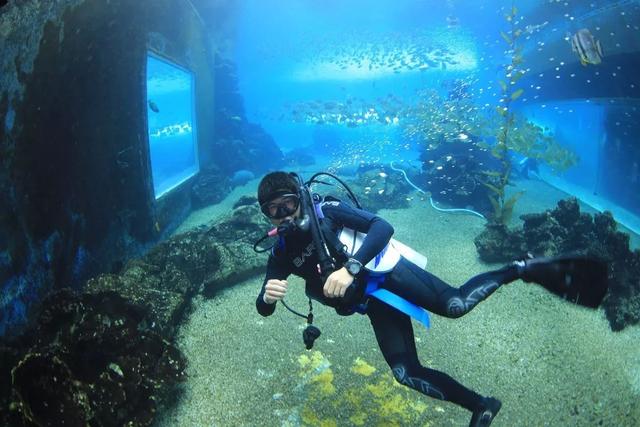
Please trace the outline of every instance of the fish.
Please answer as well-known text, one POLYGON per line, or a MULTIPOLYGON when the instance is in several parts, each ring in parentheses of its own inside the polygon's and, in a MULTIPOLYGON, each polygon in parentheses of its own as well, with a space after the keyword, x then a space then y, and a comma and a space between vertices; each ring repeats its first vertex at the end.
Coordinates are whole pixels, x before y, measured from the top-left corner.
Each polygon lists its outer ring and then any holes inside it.
POLYGON ((539 31, 547 25, 550 23, 548 21, 544 21, 543 23, 535 25, 526 25, 525 27, 525 31, 530 34, 532 34, 539 31))
POLYGON ((599 40, 596 39, 588 29, 584 28, 579 30, 574 34, 567 33, 567 39, 570 43, 573 51, 576 52, 583 66, 587 66, 588 64, 597 65, 602 62, 603 54, 602 48, 599 40))
POLYGON ((158 113, 160 111, 157 105, 154 101, 150 100, 149 99, 148 104, 149 107, 153 112, 158 113))

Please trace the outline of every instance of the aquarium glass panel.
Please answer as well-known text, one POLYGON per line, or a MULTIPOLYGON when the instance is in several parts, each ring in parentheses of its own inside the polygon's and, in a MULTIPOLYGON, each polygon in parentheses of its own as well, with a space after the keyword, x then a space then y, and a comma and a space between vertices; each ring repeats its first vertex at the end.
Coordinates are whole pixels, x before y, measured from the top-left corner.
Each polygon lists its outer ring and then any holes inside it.
POLYGON ((194 112, 194 81, 193 74, 187 70, 149 53, 147 59, 147 96, 148 136, 152 175, 155 196, 156 200, 197 173, 199 169, 197 151, 197 142, 194 112))

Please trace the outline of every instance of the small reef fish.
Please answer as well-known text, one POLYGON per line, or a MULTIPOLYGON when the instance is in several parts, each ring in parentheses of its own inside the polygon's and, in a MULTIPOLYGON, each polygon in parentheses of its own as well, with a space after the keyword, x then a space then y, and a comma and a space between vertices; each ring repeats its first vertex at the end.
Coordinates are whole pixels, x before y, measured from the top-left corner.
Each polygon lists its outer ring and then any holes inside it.
POLYGON ((158 113, 160 111, 157 105, 154 101, 150 100, 148 102, 149 107, 153 112, 158 113))
POLYGON ((578 54, 581 63, 584 67, 588 64, 597 65, 602 62, 603 54, 602 48, 599 40, 596 39, 588 29, 584 28, 573 35, 567 33, 567 37, 571 44, 572 50, 578 54))
POLYGON ((535 25, 526 25, 525 27, 525 31, 530 34, 532 34, 539 31, 547 25, 550 23, 548 21, 544 21, 543 23, 535 25))

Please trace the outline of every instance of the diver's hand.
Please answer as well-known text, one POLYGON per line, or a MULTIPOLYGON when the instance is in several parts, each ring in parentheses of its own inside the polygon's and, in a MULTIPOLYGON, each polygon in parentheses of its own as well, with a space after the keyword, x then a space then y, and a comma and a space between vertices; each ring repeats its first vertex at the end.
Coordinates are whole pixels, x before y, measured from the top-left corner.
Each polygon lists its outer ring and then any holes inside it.
POLYGON ((347 269, 343 267, 337 270, 330 274, 325 283, 323 288, 323 292, 326 297, 332 298, 339 297, 343 297, 347 289, 353 282, 355 278, 346 270, 347 269))
POLYGON ((268 304, 273 304, 280 300, 282 300, 287 292, 288 282, 285 280, 269 279, 265 286, 265 292, 263 296, 263 301, 268 304))

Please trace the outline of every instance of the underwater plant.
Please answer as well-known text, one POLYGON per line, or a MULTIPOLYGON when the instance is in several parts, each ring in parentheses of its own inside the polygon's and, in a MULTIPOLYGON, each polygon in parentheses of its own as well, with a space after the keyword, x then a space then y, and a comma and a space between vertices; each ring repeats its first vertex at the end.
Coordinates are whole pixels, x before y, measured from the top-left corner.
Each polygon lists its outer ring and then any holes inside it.
POLYGON ((523 95, 525 89, 517 87, 517 82, 525 75, 526 71, 523 66, 522 47, 519 43, 520 37, 524 34, 523 30, 517 27, 518 22, 518 10, 513 0, 511 6, 511 11, 504 16, 510 27, 509 34, 501 30, 500 34, 508 46, 507 53, 510 58, 510 63, 504 65, 504 79, 499 81, 501 92, 500 105, 496 107, 496 111, 500 117, 500 126, 495 133, 497 142, 491 148, 491 154, 500 161, 500 169, 485 171, 487 179, 483 184, 491 191, 489 198, 493 207, 492 221, 495 225, 506 226, 511 219, 514 206, 524 192, 518 191, 507 197, 505 189, 511 182, 512 163, 510 157, 510 153, 516 153, 528 158, 541 161, 548 165, 555 174, 564 171, 577 163, 578 159, 577 155, 570 150, 561 146, 551 135, 546 134, 541 127, 533 123, 521 114, 517 114, 511 106, 523 95))
POLYGON ((473 89, 474 79, 456 79, 442 83, 442 90, 431 89, 418 92, 418 102, 405 110, 405 118, 402 122, 404 136, 407 140, 421 144, 424 148, 420 159, 423 163, 421 178, 425 189, 437 200, 456 206, 470 206, 490 217, 490 224, 503 227, 510 223, 515 204, 524 192, 509 192, 507 187, 512 185, 512 154, 518 154, 528 160, 546 164, 555 173, 562 172, 579 162, 574 152, 560 145, 553 135, 517 111, 513 105, 524 95, 524 90, 517 85, 526 72, 520 39, 526 32, 519 27, 518 9, 513 1, 505 19, 510 28, 507 32, 499 33, 507 46, 505 51, 509 59, 502 67, 504 75, 498 82, 501 91, 498 105, 488 109, 477 104, 473 89))
POLYGON ((516 28, 516 19, 518 10, 512 0, 511 11, 504 16, 510 27, 509 35, 501 30, 501 36, 508 46, 507 54, 510 58, 510 63, 504 66, 505 80, 499 80, 502 96, 499 101, 501 105, 497 106, 496 110, 501 119, 501 125, 496 136, 496 143, 491 149, 492 155, 500 161, 500 171, 493 170, 485 171, 486 178, 492 178, 492 183, 488 180, 482 183, 491 191, 489 198, 494 210, 490 221, 504 225, 508 224, 511 218, 515 204, 523 193, 518 191, 507 198, 505 189, 510 183, 511 169, 510 150, 511 132, 515 127, 516 120, 515 115, 511 108, 512 103, 522 96, 524 89, 515 87, 518 80, 524 76, 525 71, 521 66, 523 62, 522 47, 518 44, 519 38, 523 33, 522 29, 516 28))
POLYGON ((561 173, 578 163, 578 156, 572 151, 559 144, 553 135, 545 133, 544 129, 528 120, 523 116, 519 114, 514 114, 514 126, 509 133, 508 144, 509 151, 516 153, 534 160, 540 161, 550 167, 554 173, 561 173))

